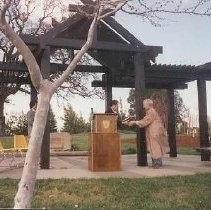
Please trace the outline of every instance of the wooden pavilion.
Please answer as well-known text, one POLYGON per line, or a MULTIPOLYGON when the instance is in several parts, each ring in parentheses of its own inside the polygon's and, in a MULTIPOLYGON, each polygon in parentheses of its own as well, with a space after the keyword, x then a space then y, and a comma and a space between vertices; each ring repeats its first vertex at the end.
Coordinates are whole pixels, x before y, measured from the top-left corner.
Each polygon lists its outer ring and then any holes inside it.
MULTIPOLYGON (((103 73, 102 80, 92 82, 92 87, 100 87, 104 88, 106 96, 106 109, 112 100, 112 87, 131 88, 135 88, 136 114, 137 119, 143 118, 144 114, 142 104, 144 97, 145 88, 158 89, 166 89, 168 93, 169 103, 168 129, 170 148, 170 157, 177 157, 175 124, 174 89, 184 89, 188 87, 186 83, 196 80, 198 88, 199 117, 200 135, 200 147, 209 147, 207 115, 206 80, 211 80, 211 67, 207 65, 200 66, 162 65, 153 64, 158 54, 162 53, 162 47, 145 45, 135 37, 111 16, 100 21, 95 35, 94 42, 88 53, 91 57, 100 63, 100 65, 78 65, 76 71, 80 72, 103 73)), ((50 74, 65 70, 66 65, 50 62, 50 55, 57 49, 69 49, 74 57, 74 51, 79 50, 85 41, 90 24, 90 20, 78 14, 75 14, 64 22, 57 24, 54 28, 49 30, 46 34, 38 36, 23 34, 22 38, 32 51, 38 60, 44 78, 49 78, 50 74)), ((0 62, 0 83, 18 83, 31 85, 31 99, 36 97, 36 91, 32 86, 27 68, 24 63, 8 63, 0 62)), ((137 128, 137 154, 138 166, 147 166, 147 155, 145 135, 144 129, 137 128)), ((49 123, 47 123, 42 145, 41 158, 41 168, 49 168, 49 123)), ((210 154, 205 151, 201 151, 201 161, 210 160, 210 154)), ((70 7, 71 12, 73 7, 70 7)))

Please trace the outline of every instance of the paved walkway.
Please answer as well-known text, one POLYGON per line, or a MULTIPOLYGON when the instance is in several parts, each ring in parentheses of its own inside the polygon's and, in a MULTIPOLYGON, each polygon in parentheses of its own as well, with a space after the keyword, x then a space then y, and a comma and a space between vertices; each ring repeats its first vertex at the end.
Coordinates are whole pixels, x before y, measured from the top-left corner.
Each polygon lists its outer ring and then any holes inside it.
MULTIPOLYGON (((164 159, 164 166, 160 169, 153 169, 149 167, 139 167, 135 164, 137 164, 136 155, 122 155, 122 171, 114 172, 92 172, 88 170, 88 163, 87 156, 51 156, 51 168, 48 170, 39 170, 37 176, 38 179, 45 179, 52 178, 50 179, 71 178, 71 179, 78 178, 96 178, 119 177, 135 178, 146 177, 158 177, 162 176, 185 175, 193 175, 197 173, 211 173, 211 161, 202 162, 200 159, 200 156, 184 155, 180 155, 176 158, 170 158, 166 156, 164 159)), ((20 179, 22 171, 23 168, 16 168, 0 167, 0 178, 9 178, 20 179)), ((148 161, 151 165, 150 157, 148 161)))

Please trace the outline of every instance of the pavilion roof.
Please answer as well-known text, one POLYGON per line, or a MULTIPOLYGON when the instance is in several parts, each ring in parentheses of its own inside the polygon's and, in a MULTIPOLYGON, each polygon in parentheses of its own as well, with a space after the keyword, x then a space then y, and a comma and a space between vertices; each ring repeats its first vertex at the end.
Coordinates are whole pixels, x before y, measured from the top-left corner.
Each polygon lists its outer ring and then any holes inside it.
MULTIPOLYGON (((94 43, 88 53, 92 57, 101 64, 101 66, 91 65, 79 65, 76 70, 77 71, 97 73, 103 73, 110 72, 113 80, 113 86, 128 87, 134 87, 134 55, 137 53, 141 53, 144 57, 146 83, 147 87, 174 88, 186 88, 185 83, 202 78, 207 80, 211 80, 211 63, 209 63, 199 66, 174 65, 156 64, 152 64, 159 53, 162 53, 162 47, 158 46, 151 46, 145 45, 119 23, 112 17, 106 17, 98 26, 98 27, 94 43)), ((63 48, 71 50, 76 50, 80 49, 86 39, 86 38, 90 24, 90 20, 76 13, 75 15, 60 23, 55 24, 55 27, 49 30, 45 35, 35 36, 24 34, 22 37, 26 44, 33 50, 34 54, 38 56, 42 53, 46 46, 50 46, 52 49, 63 48)), ((26 66, 22 63, 6 63, 0 62, 0 82, 9 82, 30 83, 30 78, 26 66)), ((51 65, 51 74, 62 71, 66 68, 66 65, 53 63, 51 65)), ((105 81, 94 81, 92 86, 105 86, 105 81)))

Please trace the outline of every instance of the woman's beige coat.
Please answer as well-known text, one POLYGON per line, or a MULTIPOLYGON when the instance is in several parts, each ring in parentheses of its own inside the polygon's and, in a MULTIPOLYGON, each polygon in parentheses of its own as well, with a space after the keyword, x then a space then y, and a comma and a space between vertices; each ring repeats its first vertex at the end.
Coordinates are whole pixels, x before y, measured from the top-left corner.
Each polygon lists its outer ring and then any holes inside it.
POLYGON ((147 148, 150 153, 152 159, 155 159, 162 158, 162 156, 168 152, 169 152, 169 147, 167 133, 160 118, 158 114, 155 110, 154 108, 150 108, 146 113, 146 115, 142 120, 138 121, 136 121, 136 124, 140 127, 144 127, 146 128, 146 132, 147 148))

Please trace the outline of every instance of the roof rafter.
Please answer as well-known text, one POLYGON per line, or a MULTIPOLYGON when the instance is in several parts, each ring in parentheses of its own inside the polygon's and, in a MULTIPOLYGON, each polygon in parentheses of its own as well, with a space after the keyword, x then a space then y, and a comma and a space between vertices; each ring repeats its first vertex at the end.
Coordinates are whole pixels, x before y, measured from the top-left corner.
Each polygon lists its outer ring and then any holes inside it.
MULTIPOLYGON (((57 48, 72 49, 76 49, 76 50, 80 49, 83 45, 85 41, 83 40, 72 39, 62 38, 47 39, 43 42, 42 37, 29 35, 23 34, 25 35, 21 35, 21 37, 26 44, 29 45, 38 45, 42 42, 45 45, 57 48)), ((151 46, 139 47, 135 47, 129 44, 125 43, 126 44, 113 42, 95 41, 90 49, 91 50, 103 50, 108 51, 127 52, 133 53, 142 52, 148 52, 151 48, 155 48, 159 50, 161 48, 158 46, 151 46)))
MULTIPOLYGON (((146 88, 153 89, 185 89, 187 88, 187 84, 181 83, 168 83, 170 84, 164 83, 156 83, 149 81, 146 80, 146 88)), ((120 81, 114 80, 116 81, 112 81, 111 86, 113 87, 130 88, 134 88, 135 86, 135 82, 131 81, 120 81)), ((96 80, 92 82, 92 87, 105 87, 106 85, 106 81, 96 80)))

